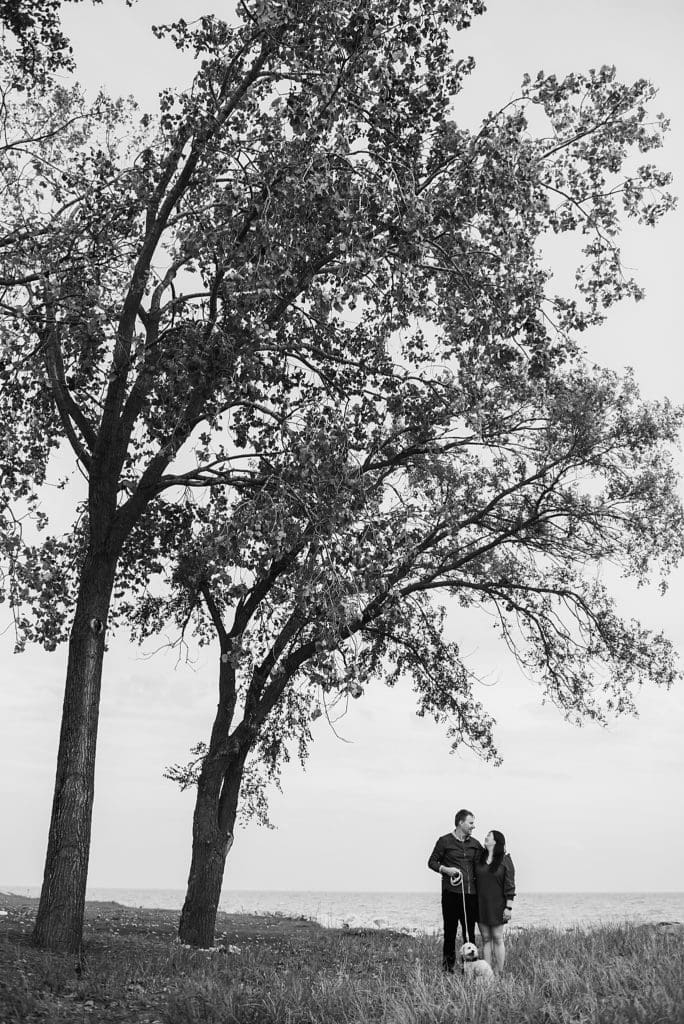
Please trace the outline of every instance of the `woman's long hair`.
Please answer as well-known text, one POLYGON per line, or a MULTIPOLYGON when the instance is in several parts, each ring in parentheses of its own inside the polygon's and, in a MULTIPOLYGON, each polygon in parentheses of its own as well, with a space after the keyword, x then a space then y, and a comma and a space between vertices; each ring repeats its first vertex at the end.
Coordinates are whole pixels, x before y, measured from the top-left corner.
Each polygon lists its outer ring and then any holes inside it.
MULTIPOLYGON (((501 863, 506 850, 505 838, 504 834, 499 831, 492 829, 491 833, 495 841, 495 845, 493 851, 492 861, 489 867, 489 871, 493 873, 496 872, 501 863)), ((487 861, 488 852, 486 848, 483 848, 480 859, 483 863, 487 861)))

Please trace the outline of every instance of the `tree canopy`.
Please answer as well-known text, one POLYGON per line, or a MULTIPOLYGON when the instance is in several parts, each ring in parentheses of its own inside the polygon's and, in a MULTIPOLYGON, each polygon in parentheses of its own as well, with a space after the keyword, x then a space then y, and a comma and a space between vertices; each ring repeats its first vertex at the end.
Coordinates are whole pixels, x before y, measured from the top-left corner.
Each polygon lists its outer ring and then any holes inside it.
MULTIPOLYGON (((0 0, 0 60, 2 60, 6 85, 20 91, 46 86, 57 72, 73 71, 75 67, 71 45, 62 28, 60 16, 63 3, 77 3, 81 0, 0 0)), ((131 6, 136 0, 125 0, 126 6, 131 6)), ((103 0, 90 0, 94 4, 100 4, 103 0)))
MULTIPOLYGON (((305 412, 297 434, 290 432, 280 457, 261 456, 262 486, 228 506, 221 490, 205 502, 189 503, 177 520, 172 544, 177 560, 167 593, 137 593, 131 578, 125 618, 142 636, 160 635, 173 614, 180 631, 193 625, 204 643, 218 635, 222 656, 231 665, 230 702, 245 712, 237 733, 256 731, 261 762, 275 768, 289 738, 308 735, 309 721, 328 711, 341 695, 358 697, 373 679, 393 684, 403 674, 416 689, 419 711, 447 723, 454 743, 467 742, 487 757, 497 757, 489 718, 472 693, 472 677, 445 625, 439 598, 455 597, 461 607, 487 607, 514 655, 542 686, 543 693, 575 721, 633 710, 633 686, 647 680, 668 685, 676 677, 670 642, 620 618, 606 587, 597 580, 595 569, 608 562, 641 583, 658 561, 665 575, 682 554, 682 513, 668 447, 676 442, 682 414, 665 403, 641 403, 633 380, 573 361, 539 381, 517 366, 479 380, 471 367, 466 386, 447 370, 407 384, 400 410, 393 414, 376 397, 340 408, 321 399, 305 412)), ((142 521, 138 541, 161 555, 169 537, 142 521)))

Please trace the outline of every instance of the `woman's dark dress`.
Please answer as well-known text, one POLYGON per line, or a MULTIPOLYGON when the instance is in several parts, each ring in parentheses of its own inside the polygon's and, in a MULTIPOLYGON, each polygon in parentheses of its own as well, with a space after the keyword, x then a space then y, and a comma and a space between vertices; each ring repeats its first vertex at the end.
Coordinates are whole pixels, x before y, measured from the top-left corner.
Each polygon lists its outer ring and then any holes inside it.
POLYGON ((478 922, 493 928, 504 924, 503 913, 507 898, 512 900, 515 895, 515 871, 513 863, 509 855, 505 854, 496 871, 491 873, 486 862, 477 862, 475 866, 477 886, 478 904, 478 922))

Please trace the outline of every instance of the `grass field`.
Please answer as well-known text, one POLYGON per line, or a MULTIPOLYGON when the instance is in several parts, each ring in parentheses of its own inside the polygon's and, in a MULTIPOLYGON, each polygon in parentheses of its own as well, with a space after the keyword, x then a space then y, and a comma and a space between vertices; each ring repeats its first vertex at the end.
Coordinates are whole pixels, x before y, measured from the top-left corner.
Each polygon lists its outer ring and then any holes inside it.
POLYGON ((445 977, 440 968, 440 940, 380 931, 325 929, 311 921, 274 916, 220 915, 217 939, 225 949, 199 953, 176 944, 177 912, 125 908, 116 904, 88 904, 83 958, 42 953, 29 946, 36 901, 0 895, 0 906, 8 912, 0 918, 0 1023, 65 1024, 73 1022, 135 1024, 375 1024, 639 1024, 684 1023, 684 928, 643 925, 606 926, 586 932, 535 928, 510 933, 506 974, 489 988, 464 983, 459 975, 445 977))

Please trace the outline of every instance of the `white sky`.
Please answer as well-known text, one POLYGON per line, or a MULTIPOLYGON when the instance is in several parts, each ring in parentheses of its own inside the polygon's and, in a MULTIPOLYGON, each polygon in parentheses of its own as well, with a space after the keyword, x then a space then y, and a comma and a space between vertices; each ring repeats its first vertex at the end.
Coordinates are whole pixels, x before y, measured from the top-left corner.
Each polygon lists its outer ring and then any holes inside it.
MULTIPOLYGON (((521 891, 681 889, 678 878, 654 871, 654 840, 675 851, 684 844, 679 794, 683 773, 684 687, 668 693, 651 687, 639 694, 640 718, 619 720, 608 728, 569 726, 554 708, 541 706, 536 685, 521 675, 483 617, 453 613, 449 627, 483 681, 483 701, 498 720, 497 737, 505 765, 492 769, 466 753, 454 756, 440 727, 416 717, 410 693, 376 687, 355 703, 339 726, 344 743, 319 719, 307 772, 291 765, 271 803, 276 832, 251 826, 238 834, 224 877, 226 889, 430 890, 438 884, 424 864, 437 836, 449 829, 458 806, 473 808, 480 840, 491 827, 503 830, 517 867, 521 891), (648 847, 634 844, 634 836, 650 839, 648 847)), ((149 658, 117 639, 105 663, 89 883, 98 887, 185 888, 189 863, 193 793, 182 794, 161 776, 165 765, 186 760, 188 747, 207 737, 215 705, 216 653, 206 651, 191 669, 166 652, 149 658)), ((567 72, 614 62, 623 80, 646 76, 660 87, 658 107, 672 117, 672 132, 658 161, 676 172, 675 191, 682 192, 684 165, 683 71, 684 7, 678 0, 491 0, 489 12, 458 38, 462 54, 472 53, 479 62, 458 110, 468 122, 512 98, 525 71, 567 72)), ((11 655, 11 639, 0 638, 0 887, 40 883, 53 787, 66 652, 11 655)), ((608 324, 588 341, 593 358, 614 367, 633 365, 646 396, 684 400, 684 379, 679 309, 684 270, 682 254, 684 216, 680 210, 654 231, 631 228, 625 240, 626 259, 648 291, 644 303, 615 309, 608 324)), ((206 12, 212 0, 140 0, 133 11, 113 0, 100 7, 68 5, 65 20, 86 86, 133 94, 151 107, 158 88, 170 81, 181 85, 185 71, 168 44, 155 40, 145 29, 148 24, 206 12)), ((681 647, 684 570, 679 571, 666 598, 620 585, 622 607, 651 627, 662 628, 681 647)))

